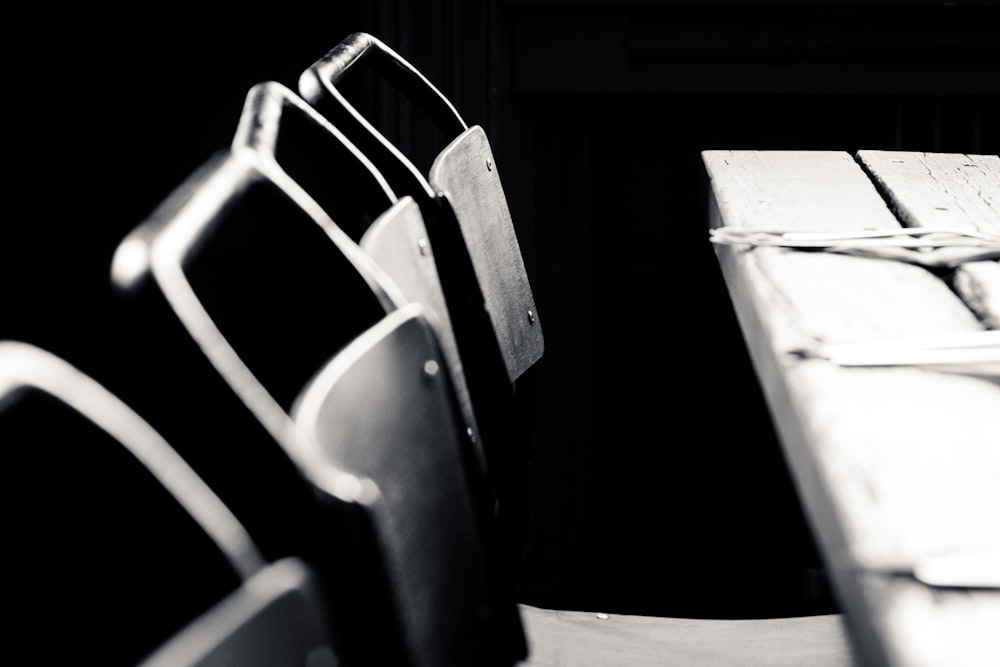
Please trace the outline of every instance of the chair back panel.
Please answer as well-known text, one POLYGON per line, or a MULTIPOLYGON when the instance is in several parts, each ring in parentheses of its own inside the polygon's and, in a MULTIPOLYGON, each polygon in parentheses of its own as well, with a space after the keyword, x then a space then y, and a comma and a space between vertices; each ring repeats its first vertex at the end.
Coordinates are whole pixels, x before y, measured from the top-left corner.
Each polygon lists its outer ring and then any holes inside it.
POLYGON ((538 361, 543 352, 542 330, 502 188, 482 128, 471 129, 439 90, 403 58, 371 35, 352 34, 301 74, 298 89, 303 98, 339 128, 372 162, 398 196, 411 196, 420 207, 459 353, 491 486, 497 498, 496 523, 510 581, 516 581, 521 563, 526 521, 531 429, 534 418, 533 393, 536 389, 538 361), (420 135, 442 133, 444 141, 433 141, 430 159, 422 160, 416 149, 405 153, 385 135, 391 128, 366 107, 364 113, 344 95, 348 86, 359 81, 383 83, 405 103, 403 108, 421 112, 430 123, 421 123, 420 135), (428 180, 437 160, 436 186, 428 180))
MULTIPOLYGON (((540 352, 540 331, 533 299, 522 299, 525 289, 530 297, 525 269, 503 193, 496 178, 468 184, 455 159, 446 156, 438 169, 453 177, 448 179, 449 193, 440 192, 419 167, 385 136, 385 131, 363 115, 341 92, 344 80, 358 75, 361 63, 377 65, 366 69, 385 81, 432 121, 432 127, 445 132, 445 154, 453 142, 469 134, 469 127, 445 96, 405 59, 371 35, 356 32, 302 73, 298 86, 303 97, 338 127, 367 155, 398 196, 410 195, 418 202, 426 222, 456 334, 470 376, 481 375, 486 386, 500 379, 492 376, 498 372, 513 383, 540 352), (510 267, 497 269, 498 258, 482 251, 473 254, 473 246, 499 240, 504 244, 499 261, 512 261, 510 267), (462 196, 457 191, 477 187, 492 181, 492 197, 462 196), (491 231, 483 232, 479 219, 460 220, 461 215, 477 216, 487 213, 491 231), (530 318, 535 336, 526 338, 521 330, 530 318), (526 307, 513 321, 503 319, 509 311, 526 307), (519 297, 519 301, 509 308, 500 303, 503 298, 519 297), (506 273, 507 280, 497 283, 497 272, 506 273), (485 336, 496 338, 490 344, 478 339, 485 336), (506 371, 494 368, 494 362, 506 367, 506 371), (457 200, 459 208, 451 206, 457 200)), ((470 377, 470 383, 477 385, 477 378, 470 377)), ((439 153, 432 162, 443 160, 439 153)), ((473 133, 485 137, 481 129, 473 133)), ((481 149, 483 141, 473 141, 481 149)))
POLYGON ((540 321, 507 202, 488 140, 482 127, 474 126, 460 135, 439 155, 430 172, 429 180, 433 188, 448 197, 454 210, 481 288, 485 307, 491 319, 507 368, 509 379, 513 383, 543 356, 544 342, 540 321))
POLYGON ((461 425, 437 340, 418 303, 395 311, 348 346, 317 375, 296 402, 292 416, 304 433, 337 467, 374 480, 382 495, 374 505, 378 535, 384 545, 388 570, 416 665, 493 664, 504 640, 494 627, 506 612, 495 609, 490 598, 487 567, 468 469, 474 463, 464 460, 467 450, 462 446, 461 425))
POLYGON ((404 296, 411 302, 425 304, 426 315, 434 324, 443 353, 446 359, 466 426, 467 436, 476 451, 480 466, 485 474, 486 462, 477 421, 467 383, 462 362, 426 228, 418 206, 409 196, 394 209, 388 212, 376 224, 371 226, 361 240, 361 246, 400 288, 404 296))
MULTIPOLYGON (((335 225, 361 246, 399 289, 402 299, 422 303, 428 306, 447 359, 465 421, 470 447, 481 448, 481 439, 444 294, 431 251, 430 238, 418 206, 409 196, 399 201, 375 166, 347 138, 342 132, 292 91, 278 83, 271 81, 256 85, 249 91, 233 143, 233 148, 247 147, 274 161, 279 169, 313 198, 335 225)), ((323 267, 323 258, 313 258, 307 246, 302 251, 301 264, 305 267, 318 260, 323 267)), ((335 298, 332 292, 311 300, 320 304, 335 298)), ((329 245, 317 242, 314 249, 329 252, 329 245)), ((485 455, 479 450, 479 457, 485 473, 485 455)), ((261 377, 265 386, 272 386, 265 377, 261 377)), ((339 282, 352 282, 341 275, 339 282)), ((308 367, 313 370, 320 364, 312 363, 308 367)), ((298 293, 308 292, 300 287, 298 293)))

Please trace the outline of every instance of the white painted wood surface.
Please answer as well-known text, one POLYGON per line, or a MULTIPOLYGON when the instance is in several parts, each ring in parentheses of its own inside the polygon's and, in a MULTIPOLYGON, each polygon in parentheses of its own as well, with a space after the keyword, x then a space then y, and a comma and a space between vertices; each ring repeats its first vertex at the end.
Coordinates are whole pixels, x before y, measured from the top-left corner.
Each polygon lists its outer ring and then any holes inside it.
MULTIPOLYGON (((1000 546, 1000 384, 983 378, 906 367, 846 368, 798 353, 820 344, 874 340, 900 336, 982 331, 981 320, 939 275, 899 261, 775 248, 716 245, 717 255, 787 458, 858 645, 870 663, 908 666, 1000 664, 1000 592, 932 589, 900 576, 925 557, 986 545, 1000 546)), ((900 224, 864 170, 850 154, 839 152, 707 151, 702 155, 710 181, 710 224, 757 229, 819 231, 893 228, 900 224)), ((951 190, 959 204, 971 195, 951 190)))
MULTIPOLYGON (((881 190, 904 225, 914 227, 935 227, 1000 234, 1000 156, 878 151, 861 150, 857 158, 881 190)), ((964 264, 956 270, 952 281, 956 290, 988 328, 1000 329, 1000 262, 993 260, 964 264)))

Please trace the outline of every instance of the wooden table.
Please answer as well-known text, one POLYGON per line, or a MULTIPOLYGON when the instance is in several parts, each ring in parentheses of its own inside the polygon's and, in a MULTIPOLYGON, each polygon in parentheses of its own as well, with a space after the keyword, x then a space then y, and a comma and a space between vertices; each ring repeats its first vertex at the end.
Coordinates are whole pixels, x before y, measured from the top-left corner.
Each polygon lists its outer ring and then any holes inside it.
MULTIPOLYGON (((742 331, 798 489, 863 664, 915 666, 1000 665, 1000 589, 929 585, 914 574, 934 556, 1000 546, 1000 377, 913 366, 845 366, 813 353, 825 344, 1000 330, 1000 264, 995 260, 965 262, 954 269, 933 269, 899 260, 744 244, 716 243, 715 248, 742 331)), ((1000 158, 996 156, 865 151, 858 152, 712 151, 702 153, 709 180, 709 224, 714 229, 839 231, 924 226, 1000 233, 1000 158)))

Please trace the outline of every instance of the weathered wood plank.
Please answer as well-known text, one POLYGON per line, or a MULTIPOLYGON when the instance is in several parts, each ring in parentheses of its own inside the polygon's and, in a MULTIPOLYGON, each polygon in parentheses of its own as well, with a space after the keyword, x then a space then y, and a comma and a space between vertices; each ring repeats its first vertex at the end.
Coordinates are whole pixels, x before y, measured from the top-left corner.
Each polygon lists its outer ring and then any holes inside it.
POLYGON ((980 318, 988 329, 1000 329, 1000 261, 983 261, 962 266, 955 274, 953 281, 956 291, 961 295, 968 305, 980 318))
POLYGON ((435 190, 446 194, 454 210, 481 289, 485 308, 493 325, 511 384, 542 358, 544 351, 544 338, 538 313, 513 223, 488 139, 481 126, 473 126, 453 141, 436 157, 428 178, 435 190))
MULTIPOLYGON (((943 281, 925 269, 897 261, 764 247, 719 246, 715 248, 749 349, 800 492, 846 608, 863 621, 853 626, 865 651, 877 662, 888 660, 882 638, 891 635, 889 613, 893 601, 871 594, 857 572, 907 570, 921 557, 984 544, 999 544, 1000 470, 1000 385, 978 378, 910 368, 845 368, 795 353, 816 344, 983 330, 981 323, 943 281)), ((710 179, 710 224, 758 229, 818 231, 889 228, 900 225, 870 180, 850 154, 835 152, 706 151, 702 156, 710 179)))
MULTIPOLYGON (((884 194, 892 209, 905 226, 934 227, 1000 234, 1000 156, 861 150, 858 159, 884 194)), ((988 328, 1000 329, 1000 264, 996 260, 966 263, 956 270, 952 285, 988 328)))

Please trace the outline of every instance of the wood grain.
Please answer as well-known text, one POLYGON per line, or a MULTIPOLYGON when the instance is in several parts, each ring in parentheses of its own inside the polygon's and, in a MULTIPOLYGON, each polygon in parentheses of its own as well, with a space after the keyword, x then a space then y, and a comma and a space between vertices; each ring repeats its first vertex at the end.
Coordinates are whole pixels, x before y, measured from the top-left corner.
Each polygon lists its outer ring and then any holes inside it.
POLYGON ((446 194, 456 213, 496 336, 512 383, 540 359, 545 351, 541 324, 513 223, 488 139, 480 126, 473 126, 450 144, 436 159, 429 175, 429 181, 436 190, 446 194))
MULTIPOLYGON (((858 159, 904 225, 916 227, 933 227, 1000 234, 1000 156, 877 151, 861 150, 858 159)), ((952 279, 953 287, 989 329, 1000 329, 1000 261, 968 262, 957 269, 952 279)))

